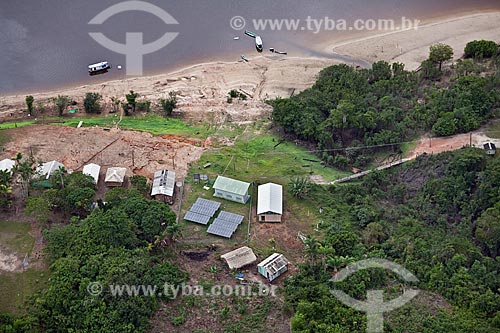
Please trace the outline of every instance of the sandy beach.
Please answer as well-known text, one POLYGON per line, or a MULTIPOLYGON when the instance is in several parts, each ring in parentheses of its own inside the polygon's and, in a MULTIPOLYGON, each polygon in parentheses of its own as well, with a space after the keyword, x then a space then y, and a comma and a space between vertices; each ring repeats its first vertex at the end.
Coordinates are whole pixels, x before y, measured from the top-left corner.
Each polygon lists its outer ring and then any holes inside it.
MULTIPOLYGON (((178 111, 184 114, 185 118, 194 122, 217 118, 224 121, 245 122, 264 117, 269 115, 270 108, 263 100, 279 97, 288 97, 305 89, 313 84, 318 73, 324 67, 338 63, 338 61, 326 58, 281 56, 269 53, 249 58, 249 62, 239 61, 202 63, 165 74, 131 78, 69 88, 57 91, 32 94, 36 101, 51 105, 50 98, 59 95, 67 95, 79 103, 80 110, 85 92, 98 92, 103 95, 104 106, 111 107, 111 97, 123 98, 130 89, 138 92, 141 97, 152 101, 153 105, 171 91, 177 92, 179 97, 178 111), (227 94, 232 89, 240 90, 250 97, 245 101, 237 101, 230 104, 226 103, 227 94)), ((349 41, 324 43, 320 46, 330 53, 337 53, 372 62, 377 60, 396 61, 404 63, 408 69, 415 69, 428 55, 430 45, 439 42, 451 45, 454 49, 456 58, 461 57, 466 43, 475 39, 485 39, 500 42, 500 12, 486 12, 468 15, 436 19, 422 25, 416 30, 411 30, 369 35, 349 41)), ((0 120, 7 120, 23 116, 25 107, 25 94, 0 97, 0 120)))

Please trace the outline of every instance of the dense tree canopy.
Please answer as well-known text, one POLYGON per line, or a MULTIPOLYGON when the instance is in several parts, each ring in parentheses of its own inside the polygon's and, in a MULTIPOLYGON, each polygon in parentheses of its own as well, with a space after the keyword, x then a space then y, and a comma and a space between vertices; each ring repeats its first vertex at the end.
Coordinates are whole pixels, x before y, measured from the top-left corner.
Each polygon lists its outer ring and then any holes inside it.
POLYGON ((368 289, 383 289, 388 298, 395 298, 403 292, 402 285, 407 284, 391 273, 375 269, 359 271, 341 283, 330 283, 331 276, 351 262, 372 257, 389 259, 402 265, 416 275, 419 281, 416 287, 421 290, 421 297, 402 308, 384 316, 386 320, 384 330, 388 332, 500 332, 500 281, 498 256, 500 248, 500 214, 499 205, 500 159, 489 159, 481 149, 470 148, 433 156, 423 155, 412 163, 389 171, 384 171, 368 174, 360 183, 329 187, 328 191, 315 186, 310 194, 312 200, 324 207, 320 240, 309 239, 305 246, 309 262, 302 266, 299 273, 286 282, 286 301, 295 310, 291 328, 295 332, 364 332, 366 328, 365 314, 350 309, 330 295, 330 288, 341 289, 356 299, 364 299, 368 289), (450 305, 450 310, 435 306, 442 296, 450 305))

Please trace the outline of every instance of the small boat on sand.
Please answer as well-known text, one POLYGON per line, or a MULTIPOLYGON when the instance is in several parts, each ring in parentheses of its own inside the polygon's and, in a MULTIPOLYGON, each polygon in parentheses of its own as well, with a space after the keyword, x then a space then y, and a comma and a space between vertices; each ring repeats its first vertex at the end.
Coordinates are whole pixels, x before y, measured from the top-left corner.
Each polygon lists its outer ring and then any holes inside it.
POLYGON ((246 57, 245 55, 241 55, 242 60, 245 60, 243 61, 248 62, 249 61, 246 57))
POLYGON ((260 36, 256 36, 255 38, 255 42, 256 48, 258 52, 262 52, 263 50, 263 44, 262 40, 260 36))

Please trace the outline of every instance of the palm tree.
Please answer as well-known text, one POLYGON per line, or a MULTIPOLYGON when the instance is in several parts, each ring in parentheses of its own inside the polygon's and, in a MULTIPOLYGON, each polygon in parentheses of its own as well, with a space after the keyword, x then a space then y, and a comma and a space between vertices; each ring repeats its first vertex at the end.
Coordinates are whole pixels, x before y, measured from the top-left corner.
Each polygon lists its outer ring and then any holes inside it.
POLYGON ((289 189, 292 195, 297 198, 302 199, 305 197, 310 189, 311 184, 310 183, 306 177, 296 177, 291 180, 291 182, 287 185, 289 185, 289 189))
POLYGON ((169 245, 173 245, 177 237, 180 237, 182 234, 182 228, 178 223, 167 226, 163 234, 163 240, 165 240, 168 246, 169 245))

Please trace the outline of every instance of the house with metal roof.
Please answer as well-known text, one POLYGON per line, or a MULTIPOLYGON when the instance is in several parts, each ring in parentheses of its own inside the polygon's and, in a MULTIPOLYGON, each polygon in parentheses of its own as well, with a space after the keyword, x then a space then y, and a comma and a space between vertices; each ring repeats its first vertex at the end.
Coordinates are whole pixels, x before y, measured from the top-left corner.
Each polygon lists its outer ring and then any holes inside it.
POLYGON ((47 180, 58 170, 61 168, 65 168, 63 164, 57 161, 53 160, 53 161, 43 163, 37 167, 37 174, 38 174, 47 180))
POLYGON ((221 254, 221 258, 225 260, 228 265, 229 269, 239 269, 245 266, 255 263, 257 259, 252 249, 246 246, 242 247, 222 255, 221 254))
POLYGON ((98 165, 93 163, 86 165, 83 168, 83 174, 91 176, 94 180, 94 183, 97 184, 99 179, 100 169, 102 168, 98 165))
POLYGON ((11 173, 15 165, 15 161, 10 159, 5 159, 1 161, 0 162, 0 169, 1 171, 5 171, 11 173))
POLYGON ((151 196, 157 200, 169 203, 169 204, 173 204, 174 195, 175 191, 175 182, 176 172, 167 170, 159 170, 154 173, 154 175, 152 187, 151 196))
POLYGON ((214 191, 214 196, 228 200, 244 204, 247 202, 250 197, 248 194, 250 183, 245 182, 221 176, 218 176, 213 186, 214 191))
POLYGON ((282 186, 277 184, 272 183, 269 183, 258 186, 257 213, 258 217, 258 221, 263 222, 281 222, 282 218, 283 210, 283 191, 282 186))
POLYGON ((277 253, 273 253, 273 254, 260 263, 258 265, 258 272, 267 279, 271 282, 279 276, 288 270, 288 262, 286 258, 281 254, 277 253))
POLYGON ((105 184, 110 187, 121 186, 122 186, 125 180, 125 177, 127 169, 126 168, 118 167, 111 167, 107 169, 107 170, 105 178, 105 184))

